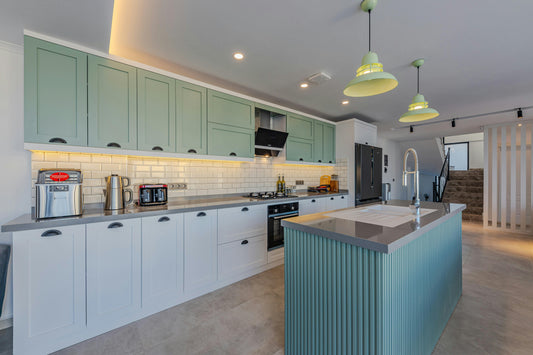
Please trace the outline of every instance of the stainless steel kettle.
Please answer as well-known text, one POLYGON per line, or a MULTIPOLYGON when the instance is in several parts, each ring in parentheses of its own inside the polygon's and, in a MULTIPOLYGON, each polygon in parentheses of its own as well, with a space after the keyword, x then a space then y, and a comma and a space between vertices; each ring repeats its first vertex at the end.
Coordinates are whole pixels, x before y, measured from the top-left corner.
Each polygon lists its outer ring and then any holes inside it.
POLYGON ((105 210, 115 210, 124 209, 126 205, 132 203, 133 199, 133 192, 131 189, 127 189, 124 187, 130 186, 130 179, 126 177, 118 176, 116 173, 106 177, 106 189, 104 189, 104 194, 106 198, 105 203, 105 210), (129 193, 129 197, 126 201, 124 197, 126 193, 129 193))

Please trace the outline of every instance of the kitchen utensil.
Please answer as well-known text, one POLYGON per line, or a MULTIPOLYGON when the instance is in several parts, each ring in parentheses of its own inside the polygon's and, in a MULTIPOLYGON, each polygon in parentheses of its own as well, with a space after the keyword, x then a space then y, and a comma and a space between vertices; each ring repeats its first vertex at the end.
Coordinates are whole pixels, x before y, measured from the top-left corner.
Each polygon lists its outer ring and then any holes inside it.
POLYGON ((167 203, 168 197, 167 193, 168 189, 167 184, 156 184, 152 185, 144 184, 139 186, 139 205, 142 206, 159 205, 163 205, 167 203))
POLYGON ((324 175, 320 177, 320 181, 319 185, 330 185, 331 176, 327 175, 324 175))
POLYGON ((116 173, 106 177, 106 189, 104 189, 104 194, 106 198, 105 203, 105 210, 115 210, 124 209, 126 205, 130 204, 133 200, 133 190, 124 188, 130 185, 130 179, 126 177, 118 176, 116 173), (129 193, 129 197, 128 200, 124 200, 125 193, 129 193))
POLYGON ((82 174, 80 170, 70 169, 63 170, 51 169, 40 169, 38 175, 36 185, 36 219, 81 215, 82 211, 82 174))

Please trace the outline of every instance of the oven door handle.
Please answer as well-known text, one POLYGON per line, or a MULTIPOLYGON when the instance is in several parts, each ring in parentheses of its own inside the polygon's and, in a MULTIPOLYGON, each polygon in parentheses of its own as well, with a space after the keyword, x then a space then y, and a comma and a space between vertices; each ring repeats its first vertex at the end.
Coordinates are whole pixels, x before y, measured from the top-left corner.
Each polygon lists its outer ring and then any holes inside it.
POLYGON ((279 216, 271 217, 269 217, 275 220, 283 219, 285 218, 296 217, 300 215, 298 213, 294 213, 292 214, 287 214, 279 216))

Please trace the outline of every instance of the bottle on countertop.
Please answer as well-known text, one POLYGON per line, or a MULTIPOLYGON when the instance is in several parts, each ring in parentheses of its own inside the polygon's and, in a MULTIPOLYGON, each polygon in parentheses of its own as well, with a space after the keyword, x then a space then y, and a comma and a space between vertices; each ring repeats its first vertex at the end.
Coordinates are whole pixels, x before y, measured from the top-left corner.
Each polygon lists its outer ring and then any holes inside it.
POLYGON ((284 176, 282 176, 281 185, 281 191, 284 195, 286 192, 286 183, 284 179, 284 176))
POLYGON ((281 191, 281 175, 278 175, 278 179, 276 185, 276 193, 282 192, 281 191))

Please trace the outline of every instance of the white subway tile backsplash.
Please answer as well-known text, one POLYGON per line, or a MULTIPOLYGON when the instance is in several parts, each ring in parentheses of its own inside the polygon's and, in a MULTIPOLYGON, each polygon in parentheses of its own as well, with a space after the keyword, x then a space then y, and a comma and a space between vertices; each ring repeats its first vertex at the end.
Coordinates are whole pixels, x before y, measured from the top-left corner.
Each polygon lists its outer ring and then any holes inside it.
POLYGON ((339 175, 340 188, 347 189, 347 162, 343 160, 338 161, 335 167, 325 166, 307 166, 275 164, 270 159, 256 158, 254 162, 239 162, 191 160, 129 156, 120 156, 95 154, 32 152, 32 178, 35 183, 37 175, 37 170, 41 168, 74 168, 82 170, 84 177, 84 203, 102 203, 104 198, 102 191, 105 187, 105 178, 112 173, 130 177, 133 190, 138 192, 138 185, 145 183, 149 184, 179 182, 188 183, 188 190, 181 190, 169 191, 169 198, 187 196, 239 193, 245 193, 255 191, 270 191, 275 189, 278 175, 283 175, 287 185, 295 185, 296 180, 305 180, 304 187, 319 184, 320 176, 335 174, 339 175))

